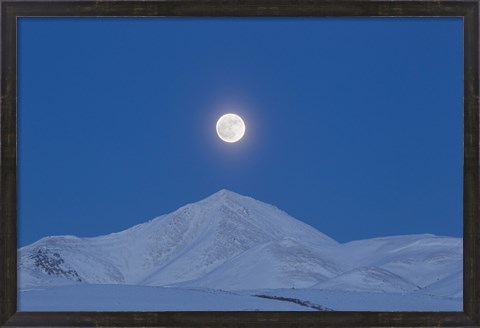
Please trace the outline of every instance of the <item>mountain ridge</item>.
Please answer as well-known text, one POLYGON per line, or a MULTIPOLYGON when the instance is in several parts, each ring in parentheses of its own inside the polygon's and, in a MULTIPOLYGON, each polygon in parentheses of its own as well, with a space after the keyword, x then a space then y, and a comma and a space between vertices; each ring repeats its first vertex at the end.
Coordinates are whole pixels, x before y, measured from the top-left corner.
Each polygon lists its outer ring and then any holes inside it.
MULTIPOLYGON (((96 237, 56 236, 47 237, 19 249, 19 275, 20 289, 34 286, 84 283, 95 284, 125 284, 159 286, 171 285, 187 287, 199 287, 229 290, 270 288, 335 288, 345 290, 354 290, 360 288, 380 292, 414 292, 444 279, 459 283, 458 270, 463 256, 460 238, 434 236, 430 234, 383 237, 368 239, 341 244, 314 228, 296 219, 275 206, 223 189, 197 202, 187 204, 173 211, 122 231, 96 237)), ((444 285, 437 283, 443 294, 450 292, 444 285)), ((451 292, 458 296, 458 288, 453 288, 451 292)), ((435 286, 428 293, 435 293, 435 286)))

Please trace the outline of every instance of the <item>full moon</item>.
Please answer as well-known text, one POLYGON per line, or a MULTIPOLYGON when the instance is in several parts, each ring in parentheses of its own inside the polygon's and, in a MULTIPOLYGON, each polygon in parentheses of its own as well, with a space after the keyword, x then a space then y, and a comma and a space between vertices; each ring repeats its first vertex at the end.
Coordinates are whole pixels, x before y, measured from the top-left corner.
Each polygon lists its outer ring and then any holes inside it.
POLYGON ((244 136, 245 130, 245 125, 243 119, 237 115, 229 113, 222 116, 218 119, 216 126, 216 130, 219 138, 226 142, 231 143, 237 142, 239 140, 244 136))

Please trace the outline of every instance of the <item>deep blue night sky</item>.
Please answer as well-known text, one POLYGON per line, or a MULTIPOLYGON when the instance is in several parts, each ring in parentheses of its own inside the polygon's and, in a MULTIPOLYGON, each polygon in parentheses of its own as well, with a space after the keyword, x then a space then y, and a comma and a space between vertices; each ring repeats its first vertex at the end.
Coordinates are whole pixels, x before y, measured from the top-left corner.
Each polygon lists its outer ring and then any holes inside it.
POLYGON ((206 197, 224 188, 273 204, 341 242, 378 236, 419 233, 462 236, 462 22, 461 18, 215 19, 171 18, 20 18, 19 23, 19 111, 19 245, 23 246, 48 235, 67 234, 93 236, 122 230, 206 197), (223 143, 215 134, 216 119, 227 111, 243 117, 248 128, 245 137, 236 144, 223 143))

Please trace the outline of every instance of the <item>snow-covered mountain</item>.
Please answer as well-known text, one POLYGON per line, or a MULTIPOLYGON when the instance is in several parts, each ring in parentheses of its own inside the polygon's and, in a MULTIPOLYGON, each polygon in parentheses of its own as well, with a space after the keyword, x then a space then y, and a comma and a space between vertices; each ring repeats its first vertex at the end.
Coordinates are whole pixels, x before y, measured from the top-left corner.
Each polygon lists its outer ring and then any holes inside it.
POLYGON ((458 238, 418 235, 378 238, 340 244, 314 228, 299 221, 273 206, 226 190, 222 190, 205 199, 121 232, 92 238, 80 238, 72 236, 58 236, 44 238, 19 250, 19 284, 22 289, 33 287, 83 283, 94 284, 117 284, 206 288, 228 290, 241 290, 289 288, 313 288, 331 290, 401 293, 423 293, 445 297, 461 297, 462 285, 462 240, 458 238))

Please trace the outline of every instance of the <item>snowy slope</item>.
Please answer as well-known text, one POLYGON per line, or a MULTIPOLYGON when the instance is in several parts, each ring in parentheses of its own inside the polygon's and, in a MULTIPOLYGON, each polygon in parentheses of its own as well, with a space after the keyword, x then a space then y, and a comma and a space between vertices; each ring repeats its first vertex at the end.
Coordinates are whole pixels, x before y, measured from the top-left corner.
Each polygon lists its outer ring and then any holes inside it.
POLYGON ((253 248, 270 242, 289 238, 295 240, 303 240, 307 244, 319 247, 326 245, 336 245, 336 242, 317 230, 291 217, 273 206, 262 203, 251 198, 242 196, 223 190, 206 199, 187 208, 195 210, 192 216, 195 221, 200 221, 205 230, 197 240, 175 258, 162 265, 143 280, 142 284, 154 285, 169 284, 182 281, 197 279, 221 265, 225 262, 253 248))
POLYGON ((421 295, 430 295, 439 296, 447 298, 458 299, 462 299, 463 295, 463 272, 464 271, 460 270, 416 292, 416 294, 421 295))
POLYGON ((55 286, 30 289, 21 291, 19 295, 19 311, 26 311, 313 311, 313 309, 289 302, 285 302, 255 297, 248 295, 240 295, 222 291, 166 288, 150 286, 114 285, 91 285, 77 286, 55 286))
POLYGON ((187 205, 170 214, 159 217, 121 232, 93 238, 79 238, 67 236, 48 237, 19 250, 20 286, 25 287, 43 285, 57 285, 58 279, 97 284, 126 284, 159 285, 171 284, 201 278, 227 261, 253 248, 267 243, 285 239, 300 240, 309 247, 320 248, 325 245, 338 245, 335 241, 313 228, 293 218, 284 212, 272 206, 226 190, 222 190, 197 203, 187 205))
POLYGON ((339 275, 331 279, 313 286, 315 288, 327 290, 334 290, 355 291, 393 293, 408 293, 419 290, 420 288, 409 281, 387 270, 375 267, 361 267, 339 275))
POLYGON ((19 311, 26 311, 316 311, 321 308, 339 311, 462 311, 462 301, 458 300, 425 295, 330 291, 314 289, 282 289, 229 292, 207 289, 168 288, 153 286, 112 285, 101 285, 85 284, 83 285, 41 287, 22 290, 19 294, 19 311))
MULTIPOLYGON (((340 274, 343 270, 335 262, 333 258, 329 258, 316 248, 304 243, 300 240, 294 240, 290 238, 286 238, 279 241, 273 241, 254 247, 227 261, 209 274, 197 280, 189 281, 179 285, 230 290, 295 287, 305 288, 340 274)), ((329 249, 328 244, 321 249, 329 249)))
POLYGON ((222 190, 205 199, 121 232, 92 238, 79 238, 72 236, 60 236, 44 238, 19 250, 19 282, 22 289, 41 286, 53 286, 73 284, 113 284, 155 286, 174 286, 180 288, 206 288, 228 290, 295 288, 310 288, 351 292, 366 292, 429 295, 462 298, 462 239, 429 235, 412 235, 377 238, 340 244, 319 231, 271 205, 226 190, 222 190))
POLYGON ((427 234, 422 235, 410 235, 376 238, 350 242, 342 245, 336 250, 338 259, 351 270, 363 267, 375 267, 386 270, 422 288, 438 281, 463 268, 463 244, 461 238, 444 237, 427 234))
POLYGON ((295 299, 312 304, 317 304, 329 309, 336 311, 463 311, 463 304, 461 299, 453 299, 427 295, 390 293, 366 292, 358 292, 337 290, 301 289, 293 289, 277 289, 265 290, 243 291, 244 294, 253 295, 265 295, 271 297, 271 299, 286 298, 295 299))

